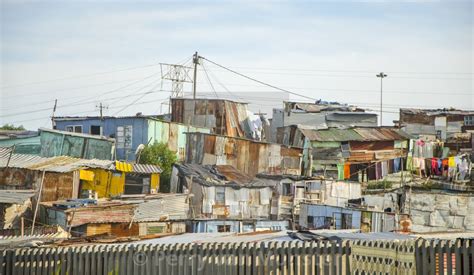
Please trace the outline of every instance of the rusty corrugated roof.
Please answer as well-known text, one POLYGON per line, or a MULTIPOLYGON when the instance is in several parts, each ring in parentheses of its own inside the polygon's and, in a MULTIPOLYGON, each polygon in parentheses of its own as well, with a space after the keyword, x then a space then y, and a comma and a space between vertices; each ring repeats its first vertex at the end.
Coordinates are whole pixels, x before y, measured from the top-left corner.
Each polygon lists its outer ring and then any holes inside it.
POLYGON ((334 141, 362 141, 364 140, 362 136, 352 129, 343 129, 331 128, 329 129, 320 130, 312 129, 299 129, 303 134, 307 138, 312 141, 327 141, 325 142, 334 141))
POLYGON ((410 139, 409 135, 401 131, 401 130, 377 127, 371 127, 373 128, 366 127, 368 128, 362 128, 340 129, 336 128, 322 129, 321 130, 315 129, 308 129, 300 128, 301 133, 307 138, 312 141, 330 142, 333 141, 337 142, 350 141, 380 141, 403 140, 410 139))

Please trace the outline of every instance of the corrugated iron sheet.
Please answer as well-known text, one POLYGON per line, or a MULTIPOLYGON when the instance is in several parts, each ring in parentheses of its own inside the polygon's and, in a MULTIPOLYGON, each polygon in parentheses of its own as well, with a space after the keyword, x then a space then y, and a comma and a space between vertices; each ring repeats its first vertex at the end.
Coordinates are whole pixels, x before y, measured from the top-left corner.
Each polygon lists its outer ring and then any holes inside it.
POLYGON ((146 164, 132 164, 133 170, 133 172, 138 173, 144 174, 148 174, 161 173, 162 171, 160 167, 156 165, 146 164))
POLYGON ((134 215, 134 211, 137 205, 131 204, 111 203, 105 205, 89 206, 80 208, 65 210, 64 212, 68 213, 68 216, 71 217, 70 225, 74 227, 75 226, 91 223, 124 223, 131 222, 134 215))
POLYGON ((138 204, 134 212, 133 220, 136 222, 152 222, 156 221, 177 220, 182 220, 188 218, 188 211, 189 207, 187 201, 186 202, 187 196, 186 194, 160 194, 159 198, 152 199, 138 204))
POLYGON ((11 204, 22 204, 29 199, 35 195, 35 191, 33 190, 0 190, 0 203, 11 204))
POLYGON ((243 173, 253 178, 257 173, 278 174, 294 174, 299 175, 301 172, 301 160, 303 152, 303 148, 290 147, 279 144, 275 144, 255 141, 241 138, 215 135, 214 134, 200 133, 188 133, 186 162, 195 164, 216 165, 216 164, 233 166, 243 173), (214 151, 214 154, 209 153, 214 151))
POLYGON ((353 129, 341 129, 331 128, 323 130, 307 129, 299 129, 303 134, 307 138, 312 141, 361 141, 365 139, 353 129))
POLYGON ((373 141, 392 140, 402 140, 407 139, 407 138, 398 133, 396 130, 384 128, 358 128, 354 129, 357 133, 363 137, 363 140, 368 141, 373 141))
POLYGON ((92 159, 81 159, 64 156, 60 156, 48 158, 32 155, 12 154, 10 159, 8 154, 0 158, 0 167, 6 167, 8 162, 8 167, 29 169, 30 170, 44 170, 50 172, 55 172, 64 173, 74 171, 83 168, 100 168, 113 170, 113 161, 92 159))

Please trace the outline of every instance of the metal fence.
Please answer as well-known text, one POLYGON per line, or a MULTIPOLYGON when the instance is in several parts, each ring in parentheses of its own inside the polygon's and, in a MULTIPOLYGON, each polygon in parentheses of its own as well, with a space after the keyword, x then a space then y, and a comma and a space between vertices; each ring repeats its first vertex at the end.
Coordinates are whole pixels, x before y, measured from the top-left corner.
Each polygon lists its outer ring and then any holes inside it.
POLYGON ((33 248, 15 249, 1 251, 0 266, 1 274, 187 274, 191 275, 204 274, 234 275, 267 274, 362 274, 395 274, 473 274, 474 248, 473 240, 443 241, 430 241, 420 240, 407 242, 387 241, 338 241, 239 243, 214 243, 158 245, 93 245, 74 247, 33 248))

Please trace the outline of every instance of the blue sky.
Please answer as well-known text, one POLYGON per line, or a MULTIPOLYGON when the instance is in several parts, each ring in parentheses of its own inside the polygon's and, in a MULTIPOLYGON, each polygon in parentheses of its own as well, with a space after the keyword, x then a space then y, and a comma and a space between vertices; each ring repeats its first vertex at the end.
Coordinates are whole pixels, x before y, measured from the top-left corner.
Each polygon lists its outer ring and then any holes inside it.
MULTIPOLYGON (((100 101, 109 106, 108 114, 112 114, 139 97, 133 93, 148 82, 112 93, 117 99, 99 95, 160 71, 158 66, 78 78, 73 77, 162 62, 171 63, 187 59, 196 49, 203 56, 256 78, 311 97, 346 102, 377 110, 379 99, 379 82, 374 73, 382 70, 390 75, 384 81, 385 125, 397 118, 397 107, 451 107, 474 109, 473 72, 473 4, 469 1, 368 1, 364 2, 344 1, 329 2, 323 1, 264 1, 257 3, 246 1, 185 2, 125 1, 71 1, 21 1, 1 1, 1 68, 0 123, 19 123, 31 128, 47 126, 52 103, 57 97, 59 104, 58 115, 97 114, 95 106, 100 101), (86 104, 74 105, 80 99, 86 104)), ((271 89, 229 74, 209 64, 205 64, 210 72, 231 91, 244 97, 255 92, 268 93, 268 102, 263 104, 255 98, 245 98, 255 110, 259 103, 267 108, 282 106, 278 98, 272 99, 271 89)), ((137 112, 154 113, 163 110, 161 103, 169 94, 163 92, 147 95, 137 102, 149 102, 127 108, 118 115, 133 114, 137 112)), ((201 71, 198 92, 211 92, 211 88, 201 71)), ((217 94, 226 97, 226 90, 218 88, 217 94)), ((160 88, 169 90, 169 84, 165 83, 160 88)))

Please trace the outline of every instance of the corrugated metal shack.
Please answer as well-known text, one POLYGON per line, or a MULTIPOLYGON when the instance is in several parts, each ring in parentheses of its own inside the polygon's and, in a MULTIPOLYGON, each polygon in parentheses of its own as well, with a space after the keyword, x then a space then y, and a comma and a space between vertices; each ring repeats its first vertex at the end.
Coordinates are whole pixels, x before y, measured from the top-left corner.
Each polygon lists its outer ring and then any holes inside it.
POLYGON ((254 116, 247 108, 247 103, 233 101, 225 99, 211 99, 199 98, 195 99, 185 98, 171 98, 172 112, 171 121, 201 127, 212 129, 212 133, 222 135, 233 137, 240 137, 261 140, 265 138, 263 123, 259 118, 254 116))
POLYGON ((28 154, 39 155, 41 150, 41 146, 39 133, 37 131, 19 130, 0 130, 0 147, 9 147, 14 146, 14 152, 21 154, 28 154))
MULTIPOLYGON (((305 165, 311 163, 312 170, 318 172, 322 171, 332 173, 337 171, 337 165, 352 164, 367 164, 368 166, 372 163, 406 157, 408 144, 410 136, 402 131, 391 128, 374 127, 342 129, 334 128, 323 129, 305 128, 303 126, 293 125, 279 128, 277 138, 278 142, 286 145, 299 146, 304 146, 304 161, 305 165)), ((350 171, 353 180, 358 180, 359 176, 355 171, 350 171)), ((338 176, 339 179, 347 179, 344 177, 338 176)))
POLYGON ((355 106, 333 102, 328 102, 321 101, 312 103, 300 102, 284 102, 284 109, 274 109, 273 114, 271 127, 272 135, 272 141, 276 141, 277 129, 281 127, 300 124, 318 128, 337 127, 352 127, 357 126, 362 127, 377 126, 377 114, 370 113, 366 113, 364 109, 355 106))
POLYGON ((44 178, 41 196, 41 201, 52 201, 89 196, 89 190, 97 193, 98 197, 109 197, 124 194, 148 193, 155 192, 159 187, 159 175, 161 171, 159 167, 152 165, 130 164, 105 160, 72 158, 67 156, 60 156, 48 158, 32 155, 13 154, 7 150, 0 149, 0 189, 27 189, 40 190, 44 170, 44 178))
POLYGON ((405 131, 410 134, 418 136, 431 136, 439 139, 443 141, 457 133, 464 133, 474 130, 474 111, 469 111, 454 109, 415 109, 401 108, 400 111, 399 126, 405 131))
POLYGON ((194 132, 211 133, 211 128, 196 127, 179 123, 169 122, 151 118, 147 118, 148 128, 148 140, 151 145, 155 142, 161 143, 166 143, 171 151, 176 152, 179 161, 185 161, 186 139, 186 132, 194 132))
POLYGON ((143 236, 164 233, 181 233, 186 232, 186 224, 185 220, 188 216, 188 205, 186 199, 187 196, 182 194, 158 194, 139 197, 132 197, 128 196, 120 200, 105 201, 83 200, 59 201, 55 202, 43 203, 42 219, 48 224, 57 224, 69 230, 75 235, 81 235, 90 236, 104 234, 118 237, 133 236, 143 236))
POLYGON ((40 132, 41 150, 40 155, 44 157, 63 156, 67 156, 86 159, 92 159, 115 160, 115 139, 108 138, 100 136, 65 131, 61 131, 43 128, 40 128, 40 132))
POLYGON ((361 197, 361 184, 357 182, 349 182, 337 181, 313 177, 298 177, 285 175, 281 176, 277 175, 269 175, 259 174, 257 178, 275 181, 274 195, 272 201, 272 208, 271 210, 272 218, 279 219, 290 219, 297 222, 300 211, 300 207, 301 203, 325 204, 335 206, 345 206, 350 199, 356 199, 361 197))
POLYGON ((252 178, 239 171, 232 166, 226 165, 221 165, 207 166, 192 164, 175 164, 172 175, 171 184, 171 190, 190 194, 190 216, 194 219, 233 219, 238 220, 261 219, 266 220, 270 219, 271 202, 273 194, 273 190, 275 182, 252 178))
POLYGON ((186 163, 209 165, 231 165, 253 178, 257 173, 276 174, 282 174, 301 175, 302 167, 302 162, 301 158, 303 151, 302 149, 278 144, 259 142, 241 138, 232 137, 201 133, 188 133, 187 140, 186 163))
POLYGON ((31 207, 31 198, 35 195, 34 190, 0 190, 0 229, 6 229, 19 228, 20 224, 20 218, 24 215, 29 214, 31 207))

